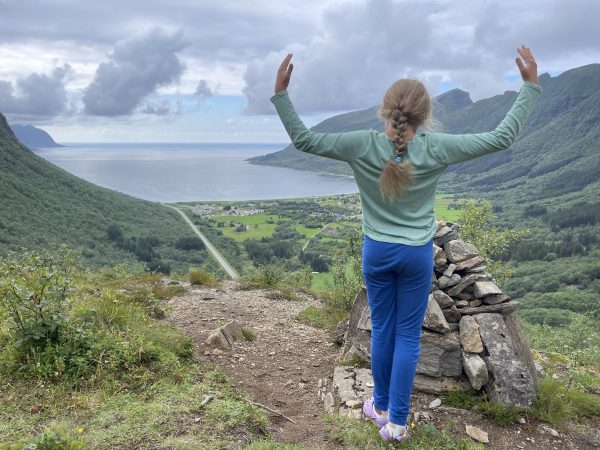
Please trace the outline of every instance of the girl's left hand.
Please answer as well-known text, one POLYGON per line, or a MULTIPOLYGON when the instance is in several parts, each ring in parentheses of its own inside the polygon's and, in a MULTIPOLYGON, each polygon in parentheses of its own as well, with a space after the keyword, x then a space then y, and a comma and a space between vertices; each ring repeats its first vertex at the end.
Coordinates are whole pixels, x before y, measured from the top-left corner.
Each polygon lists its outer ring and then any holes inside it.
POLYGON ((282 91, 286 90, 289 84, 291 76, 293 69, 293 64, 289 64, 292 57, 291 53, 285 57, 278 70, 276 78, 275 87, 275 92, 276 94, 282 91))

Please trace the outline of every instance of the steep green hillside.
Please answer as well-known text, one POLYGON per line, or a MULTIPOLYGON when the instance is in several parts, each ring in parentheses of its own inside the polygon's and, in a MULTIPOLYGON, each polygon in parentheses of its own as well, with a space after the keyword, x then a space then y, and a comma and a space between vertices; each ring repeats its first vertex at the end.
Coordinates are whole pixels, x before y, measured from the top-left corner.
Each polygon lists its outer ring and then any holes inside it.
POLYGON ((214 264, 205 249, 185 251, 175 248, 177 241, 184 237, 193 237, 192 232, 175 211, 155 203, 140 200, 93 185, 70 174, 34 154, 16 139, 4 117, 0 113, 0 255, 23 246, 29 248, 51 248, 63 244, 80 249, 83 257, 92 265, 107 265, 125 261, 141 261, 155 269, 174 269, 185 271, 191 265, 197 266, 214 264))

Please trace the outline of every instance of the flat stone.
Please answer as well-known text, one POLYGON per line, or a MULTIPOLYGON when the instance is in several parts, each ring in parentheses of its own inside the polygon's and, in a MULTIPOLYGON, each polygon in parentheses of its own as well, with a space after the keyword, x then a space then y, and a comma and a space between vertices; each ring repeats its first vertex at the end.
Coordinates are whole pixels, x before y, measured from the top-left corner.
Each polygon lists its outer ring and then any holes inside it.
POLYGON ((483 352, 483 344, 479 332, 479 327, 474 317, 470 316, 463 316, 459 323, 459 337, 462 348, 467 352, 472 353, 479 353, 483 352))
POLYGON ((472 390, 470 383, 467 378, 434 377, 420 374, 416 374, 414 382, 414 390, 431 394, 443 394, 451 391, 462 390, 472 390))
POLYGON ((460 344, 457 332, 451 332, 444 334, 435 333, 423 330, 421 341, 421 354, 417 366, 416 373, 435 377, 450 376, 459 377, 462 372, 462 362, 460 352, 460 344))
POLYGON ((504 294, 499 294, 497 295, 492 295, 484 297, 482 299, 483 304, 490 305, 494 305, 505 302, 511 299, 510 297, 504 294))
POLYGON ((456 298, 460 300, 469 300, 469 301, 473 299, 473 294, 465 290, 457 294, 456 298))
POLYGON ((481 273, 486 271, 487 266, 483 264, 481 265, 476 266, 466 269, 465 272, 468 273, 481 273))
POLYGON ((229 349, 235 341, 243 340, 244 338, 240 324, 238 321, 234 320, 214 330, 208 337, 205 342, 207 345, 225 350, 229 349))
POLYGON ((517 309, 519 303, 512 300, 507 302, 494 305, 484 305, 472 308, 471 307, 461 308, 460 313, 468 315, 486 313, 500 313, 505 315, 509 314, 513 312, 517 309))
POLYGON ((472 284, 477 281, 483 281, 487 280, 487 275, 477 274, 470 274, 461 278, 461 281, 455 286, 446 291, 447 294, 452 297, 456 296, 465 289, 472 284))
POLYGON ((441 250, 434 256, 434 265, 436 269, 438 269, 443 266, 447 265, 447 257, 445 251, 441 250))
POLYGON ((438 280, 438 285, 440 289, 447 289, 458 284, 461 280, 461 278, 458 274, 454 274, 450 276, 442 275, 438 280))
POLYGON ((437 237, 435 237, 435 243, 440 246, 442 246, 451 241, 458 240, 459 238, 458 234, 454 231, 453 231, 449 228, 447 229, 451 230, 447 233, 441 236, 437 237))
POLYGON ((469 301, 467 300, 458 300, 455 302, 455 306, 460 309, 463 308, 468 307, 469 305, 469 301))
POLYGON ((359 400, 350 400, 345 403, 348 408, 353 409, 357 409, 362 407, 363 405, 363 401, 359 400))
POLYGON ((477 299, 473 300, 470 300, 469 303, 469 307, 477 307, 481 305, 482 303, 481 299, 477 299))
POLYGON ((454 303, 454 302, 451 297, 444 293, 444 292, 440 290, 436 290, 432 293, 434 297, 441 309, 445 309, 451 307, 454 303))
POLYGON ((333 336, 333 341, 338 345, 343 345, 347 331, 348 331, 349 319, 345 319, 341 320, 337 325, 333 336))
POLYGON ((358 398, 354 388, 355 375, 353 367, 343 366, 338 366, 334 368, 332 386, 338 397, 339 397, 340 403, 346 403, 349 401, 358 400, 358 398))
POLYGON ((457 262, 457 266, 456 270, 460 270, 459 271, 471 268, 479 265, 485 262, 485 257, 479 255, 472 258, 467 259, 458 263, 457 262))
POLYGON ((537 379, 535 373, 530 372, 529 366, 521 354, 524 348, 519 336, 509 329, 506 325, 502 315, 495 313, 476 314, 475 318, 480 328, 480 335, 486 351, 484 358, 489 374, 489 379, 485 389, 491 401, 507 406, 515 405, 522 408, 528 408, 532 406, 536 398, 536 383, 537 379))
POLYGON ((210 334, 205 341, 205 344, 213 348, 226 350, 230 348, 230 344, 226 337, 223 334, 219 328, 210 334))
POLYGON ((423 327, 427 328, 427 329, 441 333, 447 333, 451 331, 440 307, 432 294, 429 295, 429 296, 427 309, 425 315, 423 323, 423 327))
POLYGON ((452 232, 453 230, 449 227, 445 225, 443 225, 437 228, 437 229, 434 237, 437 238, 441 237, 452 232))
POLYGON ((445 309, 442 311, 448 323, 458 323, 462 317, 461 313, 454 304, 449 308, 445 309))
POLYGON ((479 255, 477 248, 472 244, 466 242, 461 239, 453 240, 446 243, 443 247, 447 257, 448 261, 454 263, 458 263, 477 256, 479 255))
POLYGON ((332 393, 330 392, 329 392, 325 395, 324 400, 324 408, 326 413, 333 413, 335 410, 335 401, 332 393))
POLYGON ((488 372, 487 367, 483 359, 477 353, 470 353, 463 351, 462 356, 463 368, 472 386, 476 390, 480 390, 484 385, 488 383, 488 372))
POLYGON ((482 298, 491 295, 502 294, 502 292, 498 286, 494 282, 488 281, 477 281, 473 283, 473 293, 476 298, 482 298))
POLYGON ((474 426, 469 425, 465 425, 465 430, 468 436, 469 436, 476 441, 487 444, 488 442, 489 444, 489 437, 488 433, 481 429, 474 426))
POLYGON ((444 272, 443 275, 449 277, 451 277, 456 269, 456 264, 450 263, 448 267, 444 272))
POLYGON ((346 349, 345 357, 356 357, 366 362, 370 362, 370 330, 367 329, 371 323, 370 314, 366 289, 362 288, 357 294, 354 301, 349 318, 348 329, 345 335, 345 340, 344 344, 346 349))

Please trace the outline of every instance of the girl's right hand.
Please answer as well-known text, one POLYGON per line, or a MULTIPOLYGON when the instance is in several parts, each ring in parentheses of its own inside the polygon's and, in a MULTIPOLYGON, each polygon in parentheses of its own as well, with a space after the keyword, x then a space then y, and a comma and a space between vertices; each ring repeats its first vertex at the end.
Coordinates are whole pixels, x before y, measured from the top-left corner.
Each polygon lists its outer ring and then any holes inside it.
POLYGON ((539 84, 537 72, 537 64, 529 48, 524 45, 517 49, 520 56, 515 60, 521 74, 523 81, 527 81, 539 84))
POLYGON ((293 64, 289 64, 292 57, 291 53, 285 57, 278 70, 276 78, 275 87, 275 92, 276 94, 282 91, 286 90, 289 84, 291 76, 293 69, 293 64))

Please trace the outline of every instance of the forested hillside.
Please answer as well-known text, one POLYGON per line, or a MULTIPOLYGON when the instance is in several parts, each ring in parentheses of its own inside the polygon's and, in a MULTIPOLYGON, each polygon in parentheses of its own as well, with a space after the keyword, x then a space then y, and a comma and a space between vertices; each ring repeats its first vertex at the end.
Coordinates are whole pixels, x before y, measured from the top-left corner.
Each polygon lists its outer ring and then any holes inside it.
POLYGON ((22 247, 37 249, 52 248, 65 244, 80 251, 85 260, 92 265, 111 265, 125 261, 140 261, 150 269, 168 272, 171 268, 187 272, 188 266, 209 266, 217 270, 201 243, 190 246, 189 239, 195 239, 192 232, 175 211, 159 204, 140 200, 91 184, 68 173, 34 154, 16 139, 4 117, 0 114, 0 255, 22 247))

